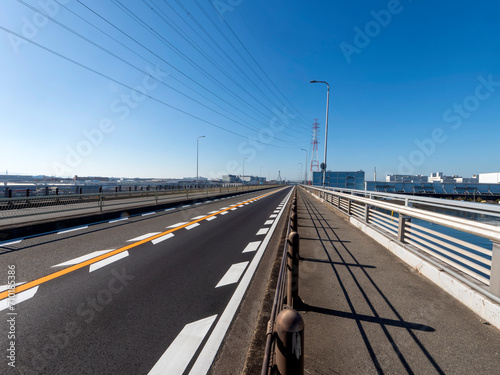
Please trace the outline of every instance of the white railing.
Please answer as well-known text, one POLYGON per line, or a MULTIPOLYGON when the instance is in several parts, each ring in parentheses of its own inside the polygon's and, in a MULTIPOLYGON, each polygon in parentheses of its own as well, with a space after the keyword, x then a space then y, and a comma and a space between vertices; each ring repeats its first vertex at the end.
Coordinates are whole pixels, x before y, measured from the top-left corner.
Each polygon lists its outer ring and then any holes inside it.
POLYGON ((454 201, 433 198, 411 197, 400 194, 389 194, 355 190, 326 189, 309 186, 302 186, 311 192, 341 211, 375 228, 389 237, 402 243, 413 247, 465 274, 487 287, 484 291, 500 297, 500 227, 485 223, 432 211, 430 210, 445 208, 488 216, 496 217, 500 216, 500 208, 494 205, 454 201), (479 244, 471 235, 472 242, 460 237, 464 236, 449 235, 443 227, 482 238, 487 239, 486 244, 479 244), (419 208, 413 207, 411 203, 418 203, 419 208))

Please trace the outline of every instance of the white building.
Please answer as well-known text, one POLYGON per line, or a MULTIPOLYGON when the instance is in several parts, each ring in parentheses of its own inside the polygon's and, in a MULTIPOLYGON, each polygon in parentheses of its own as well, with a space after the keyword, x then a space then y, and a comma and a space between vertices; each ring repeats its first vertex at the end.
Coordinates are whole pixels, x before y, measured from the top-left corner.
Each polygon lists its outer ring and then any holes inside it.
POLYGON ((496 172, 492 173, 480 173, 479 176, 479 183, 500 183, 500 172, 496 172))

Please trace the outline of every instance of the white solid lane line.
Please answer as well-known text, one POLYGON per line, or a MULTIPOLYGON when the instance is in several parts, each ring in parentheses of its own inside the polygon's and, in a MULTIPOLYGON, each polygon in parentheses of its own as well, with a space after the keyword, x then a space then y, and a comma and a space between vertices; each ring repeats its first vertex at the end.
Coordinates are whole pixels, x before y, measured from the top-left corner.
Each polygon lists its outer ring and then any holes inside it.
POLYGON ((128 250, 123 252, 119 253, 103 260, 95 263, 91 264, 89 268, 89 272, 92 272, 97 270, 119 260, 129 256, 128 250))
POLYGON ((124 218, 108 221, 110 222, 107 223, 111 224, 122 221, 128 220, 128 217, 124 218))
POLYGON ((215 219, 218 217, 216 216, 212 216, 208 218, 207 217, 206 221, 210 221, 215 219))
POLYGON ((231 265, 229 269, 216 286, 215 288, 217 288, 228 285, 236 283, 238 281, 245 270, 249 262, 247 261, 231 265))
MULTIPOLYGON (((206 374, 209 370, 226 334, 246 291, 250 282, 276 228, 278 220, 276 220, 267 236, 266 236, 250 264, 247 270, 243 276, 229 302, 214 328, 191 370, 189 374, 192 375, 206 374)), ((291 195, 291 190, 286 199, 288 200, 291 195)))
POLYGON ((10 298, 6 298, 0 301, 0 311, 4 310, 8 308, 12 305, 16 304, 16 305, 31 298, 35 295, 37 291, 39 286, 37 286, 22 292, 15 295, 15 304, 10 298))
POLYGON ((270 225, 275 221, 273 220, 268 220, 263 224, 266 225, 270 225))
POLYGON ((151 232, 153 233, 148 233, 132 239, 125 241, 128 242, 135 242, 140 241, 158 234, 162 232, 151 232))
POLYGON ((185 227, 186 230, 190 230, 198 226, 200 226, 200 224, 199 223, 196 223, 192 224, 188 226, 185 227))
POLYGON ((256 251, 261 243, 261 241, 253 241, 255 242, 250 242, 243 251, 243 253, 251 252, 256 251))
POLYGON ((110 249, 108 250, 96 251, 67 261, 53 266, 52 267, 66 266, 78 264, 85 261, 92 259, 96 257, 112 251, 116 249, 110 249))
POLYGON ((256 235, 263 235, 267 234, 267 233, 269 230, 269 228, 261 228, 257 233, 256 235))
POLYGON ((167 227, 165 228, 175 228, 186 224, 189 222, 180 222, 178 223, 177 223, 167 227))
POLYGON ((58 234, 63 234, 75 231, 86 229, 89 227, 87 226, 81 226, 83 227, 79 227, 66 230, 61 231, 56 234, 60 235, 58 234))
POLYGON ((174 237, 174 235, 173 233, 169 233, 165 235, 155 239, 151 241, 151 242, 155 245, 170 238, 174 237))
POLYGON ((148 212, 150 213, 146 213, 141 215, 142 217, 150 215, 156 214, 156 212, 148 212))
POLYGON ((149 375, 183 374, 186 368, 203 340, 210 329, 217 316, 216 314, 207 318, 185 325, 185 326, 148 374, 149 375))
POLYGON ((0 244, 0 247, 4 247, 20 243, 23 241, 21 240, 15 240, 17 241, 13 241, 5 243, 0 244))

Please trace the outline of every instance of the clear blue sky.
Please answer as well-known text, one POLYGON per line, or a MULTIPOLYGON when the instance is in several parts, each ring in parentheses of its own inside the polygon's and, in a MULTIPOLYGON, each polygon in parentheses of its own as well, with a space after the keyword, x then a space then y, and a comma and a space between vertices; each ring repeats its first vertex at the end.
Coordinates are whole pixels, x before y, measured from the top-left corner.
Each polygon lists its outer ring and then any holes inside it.
POLYGON ((477 173, 500 171, 500 4, 492 1, 443 1, 403 0, 379 1, 215 0, 56 1, 4 0, 1 5, 0 26, 19 35, 0 30, 0 172, 70 176, 179 177, 196 175, 196 145, 199 135, 199 175, 216 179, 224 174, 244 173, 276 178, 279 170, 288 179, 302 178, 306 148, 310 170, 312 125, 316 117, 320 123, 319 160, 323 162, 326 85, 309 83, 310 79, 328 81, 331 86, 327 165, 332 170, 364 170, 371 181, 375 166, 380 180, 388 173, 428 174, 438 171, 466 176, 477 173), (44 19, 25 4, 49 14, 54 20, 44 19), (54 54, 26 41, 30 40, 60 55, 54 54))

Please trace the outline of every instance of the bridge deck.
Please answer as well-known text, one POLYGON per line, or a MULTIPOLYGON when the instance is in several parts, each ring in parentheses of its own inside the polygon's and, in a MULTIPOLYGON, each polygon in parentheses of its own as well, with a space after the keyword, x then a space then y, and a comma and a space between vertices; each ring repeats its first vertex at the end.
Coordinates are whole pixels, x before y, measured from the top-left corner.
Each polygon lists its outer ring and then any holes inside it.
POLYGON ((344 218, 303 190, 299 188, 298 205, 300 248, 299 294, 304 304, 299 309, 305 321, 305 373, 312 374, 489 374, 497 373, 500 366, 500 331, 483 320, 470 310, 352 225, 344 218))

